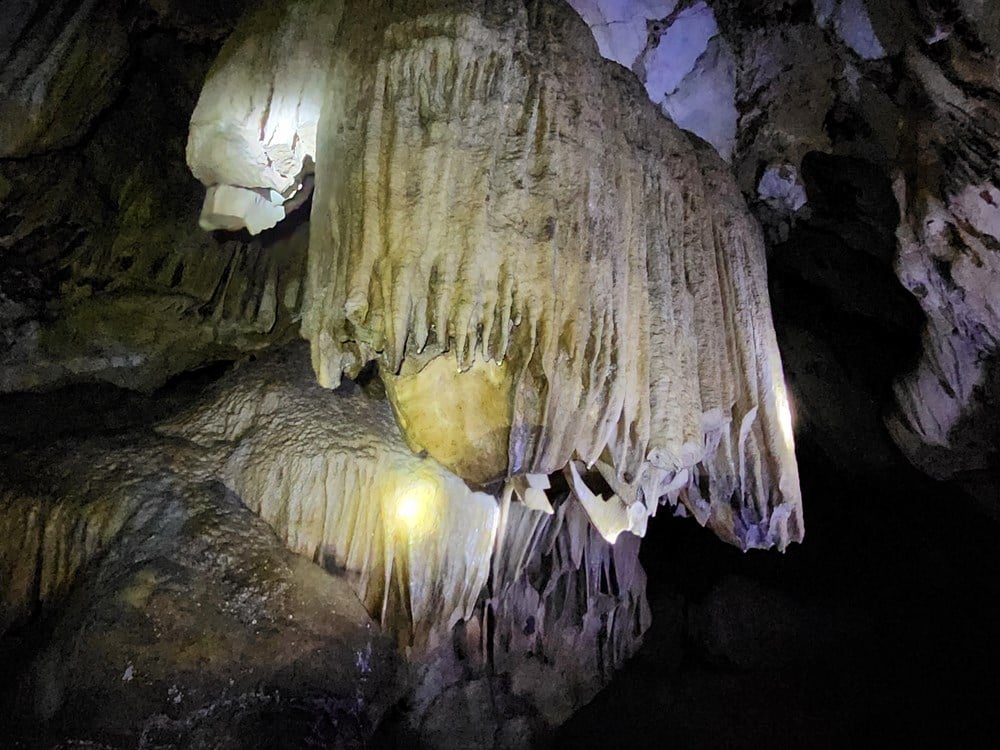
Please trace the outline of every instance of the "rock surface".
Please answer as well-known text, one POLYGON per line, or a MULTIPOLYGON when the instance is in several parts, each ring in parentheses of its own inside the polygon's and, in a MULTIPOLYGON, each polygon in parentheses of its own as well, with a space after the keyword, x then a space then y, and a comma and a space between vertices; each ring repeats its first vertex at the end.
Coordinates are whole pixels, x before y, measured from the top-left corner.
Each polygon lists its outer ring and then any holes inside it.
MULTIPOLYGON (((197 228, 201 192, 182 164, 186 131, 201 81, 229 23, 222 11, 240 13, 240 3, 180 4, 129 5, 84 3, 77 13, 90 9, 100 20, 81 20, 77 30, 96 51, 83 58, 85 66, 100 65, 116 53, 119 38, 127 44, 129 55, 120 90, 70 66, 73 61, 41 48, 54 75, 72 78, 71 95, 99 111, 91 127, 75 121, 72 107, 49 90, 58 128, 74 135, 59 151, 0 161, 0 392, 36 389, 82 380, 101 380, 127 387, 150 390, 186 370, 295 337, 307 232, 292 228, 255 240, 237 235, 208 235, 197 228)), ((61 4, 40 10, 32 17, 47 28, 59 27, 61 4)), ((18 55, 3 74, 28 76, 33 69, 18 55)), ((4 17, 19 17, 21 4, 12 0, 2 4, 4 17)), ((0 91, 0 106, 9 106, 12 94, 0 91)), ((50 39, 32 32, 33 45, 50 39)), ((12 49, 27 54, 28 46, 17 44, 12 49)))
POLYGON ((128 49, 128 37, 121 20, 124 2, 110 2, 61 0, 55 3, 32 0, 6 0, 0 8, 5 20, 0 39, 0 157, 23 156, 75 143, 117 94, 128 49))
POLYGON ((401 700, 396 742, 456 747, 444 730, 450 720, 495 737, 496 747, 517 746, 547 733, 595 695, 639 645, 650 620, 637 538, 627 535, 611 546, 592 526, 584 509, 564 492, 554 494, 552 515, 473 491, 431 459, 414 456, 404 444, 384 396, 347 383, 335 392, 317 386, 303 346, 241 366, 151 430, 134 425, 116 434, 15 452, 0 467, 0 654, 20 681, 0 705, 16 706, 25 718, 18 735, 87 738, 103 733, 125 746, 139 734, 154 743, 213 741, 234 721, 250 735, 270 713, 289 723, 293 740, 356 742, 369 736, 389 705, 401 700), (401 668, 392 653, 406 657, 401 668))
MULTIPOLYGON (((802 537, 802 521, 786 395, 767 302, 762 242, 722 164, 646 105, 633 78, 600 60, 573 12, 558 4, 534 4, 515 12, 502 3, 485 2, 457 11, 447 4, 408 11, 347 5, 326 58, 327 91, 320 118, 303 325, 320 383, 332 387, 377 359, 410 441, 477 482, 561 471, 576 459, 601 472, 616 494, 607 504, 638 534, 662 497, 683 504, 700 522, 741 547, 785 546, 802 537), (490 399, 460 387, 436 404, 449 425, 490 424, 490 438, 454 431, 451 443, 434 439, 434 421, 414 418, 404 389, 390 387, 398 373, 421 395, 442 385, 442 357, 460 381, 502 364, 485 379, 499 380, 490 399), (507 432, 506 456, 491 445, 507 432), (491 460, 477 462, 486 438, 491 460), (494 418, 498 399, 508 414, 494 418)), ((204 156, 206 132, 223 151, 236 121, 249 134, 259 118, 233 100, 225 81, 246 81, 248 101, 266 101, 277 81, 294 80, 297 62, 310 47, 311 4, 296 2, 263 33, 255 17, 229 41, 207 82, 192 122, 188 162, 212 192, 219 177, 204 156), (263 59, 248 54, 262 43, 272 52, 263 59)), ((248 152, 230 176, 236 189, 276 189, 263 160, 248 152)), ((312 89, 287 94, 304 111, 316 110, 312 89)))
POLYGON ((300 357, 274 356, 237 371, 197 405, 157 427, 161 433, 191 441, 209 452, 221 467, 220 479, 269 524, 291 549, 320 564, 343 573, 369 611, 407 647, 432 648, 457 624, 471 617, 489 573, 500 513, 494 497, 469 490, 465 483, 431 459, 416 456, 405 446, 387 402, 373 400, 347 382, 341 391, 331 393, 315 384, 306 362, 300 357))
MULTIPOLYGON (((823 232, 843 233, 857 203, 849 192, 820 196, 802 173, 815 154, 860 161, 893 189, 897 215, 879 223, 894 232, 892 260, 897 280, 919 304, 925 318, 919 359, 894 355, 892 407, 883 409, 891 438, 913 464, 936 479, 956 478, 973 486, 995 474, 999 409, 996 394, 997 315, 993 301, 1000 296, 1000 278, 997 274, 1000 118, 998 114, 1000 10, 990 3, 913 4, 846 0, 813 3, 781 0, 757 2, 662 3, 616 2, 613 20, 600 2, 576 1, 606 56, 630 66, 641 54, 648 78, 669 76, 675 60, 689 59, 695 39, 681 25, 696 12, 713 12, 720 38, 733 53, 736 73, 731 102, 739 113, 733 163, 739 183, 774 244, 794 250, 797 268, 812 265, 812 277, 826 275, 831 267, 856 263, 828 253, 829 243, 811 248, 812 235, 795 229, 839 203, 834 220, 823 232), (644 53, 638 50, 637 32, 646 21, 650 33, 644 53)), ((706 48, 686 85, 715 97, 731 62, 712 62, 706 48)), ((865 274, 854 269, 860 286, 882 286, 892 307, 887 316, 911 316, 881 269, 865 274)), ((846 399, 878 402, 886 398, 880 390, 836 380, 846 399)), ((875 236, 843 236, 852 252, 880 253, 882 230, 875 236)), ((845 279, 818 285, 826 293, 851 290, 856 284, 845 279)), ((825 425, 830 442, 849 443, 851 438, 835 424, 825 425)), ((844 348, 839 331, 816 330, 833 348, 844 348)), ((791 377, 808 369, 809 362, 788 362, 791 377)), ((778 274, 791 253, 770 259, 778 274)), ((835 301, 833 308, 853 316, 852 304, 835 301)), ((727 101, 714 110, 724 119, 731 103, 727 101)), ((837 368, 853 366, 842 358, 837 368)))
POLYGON ((136 432, 19 453, 4 460, 0 515, 5 541, 0 547, 2 661, 11 680, 3 689, 4 714, 18 718, 5 726, 5 739, 53 747, 59 740, 97 740, 118 747, 196 747, 228 736, 226 747, 267 747, 279 739, 292 744, 322 741, 350 747, 365 740, 398 693, 392 644, 381 635, 343 578, 331 576, 283 548, 271 530, 209 473, 200 449, 136 432))

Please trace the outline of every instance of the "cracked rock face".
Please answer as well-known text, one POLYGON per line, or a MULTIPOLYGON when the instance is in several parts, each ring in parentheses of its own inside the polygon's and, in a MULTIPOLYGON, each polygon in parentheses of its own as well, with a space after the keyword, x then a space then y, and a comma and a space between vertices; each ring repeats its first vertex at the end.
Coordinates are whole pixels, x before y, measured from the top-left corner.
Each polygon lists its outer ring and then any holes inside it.
MULTIPOLYGON (((561 4, 530 4, 525 10, 490 1, 457 10, 445 3, 414 12, 345 5, 341 18, 333 7, 293 1, 283 13, 253 17, 233 36, 210 74, 192 122, 188 154, 193 173, 205 176, 211 204, 220 179, 235 179, 232 188, 281 191, 271 174, 274 112, 266 102, 299 112, 321 111, 315 150, 316 195, 313 204, 303 323, 319 381, 331 387, 375 359, 408 439, 472 481, 485 482, 567 470, 573 460, 601 475, 615 496, 590 515, 611 540, 624 527, 639 533, 662 497, 684 508, 725 538, 743 547, 782 546, 801 537, 802 527, 787 400, 769 316, 761 239, 722 163, 646 104, 633 77, 600 59, 577 17, 561 4), (238 129, 243 160, 223 176, 201 154, 229 152, 238 129), (324 67, 325 88, 294 89, 302 59, 324 67), (333 40, 318 50, 310 22, 335 25, 333 40), (450 392, 429 416, 419 406, 433 390, 450 392), (456 425, 455 441, 438 437, 441 424, 456 425), (249 53, 258 46, 271 51, 258 59, 249 53), (477 422, 483 431, 460 431, 477 422)), ((585 481, 573 480, 581 500, 590 500, 585 481)))
POLYGON ((714 13, 708 3, 689 0, 638 0, 634 2, 615 0, 570 0, 570 4, 591 28, 602 55, 632 70, 645 86, 650 99, 676 124, 709 142, 724 159, 730 160, 735 145, 737 114, 735 106, 735 61, 728 43, 720 33, 714 13))

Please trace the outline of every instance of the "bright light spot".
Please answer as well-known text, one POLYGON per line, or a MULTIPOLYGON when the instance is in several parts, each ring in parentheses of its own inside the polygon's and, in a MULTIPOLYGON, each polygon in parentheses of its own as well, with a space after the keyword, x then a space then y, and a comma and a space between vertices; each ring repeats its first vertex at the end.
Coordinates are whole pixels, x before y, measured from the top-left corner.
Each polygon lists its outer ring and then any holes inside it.
POLYGON ((394 513, 395 520, 400 528, 409 532, 418 532, 426 530, 432 524, 436 502, 437 490, 435 486, 425 480, 417 480, 408 484, 400 491, 395 500, 394 513))
POLYGON ((398 500, 396 511, 396 518, 408 527, 416 526, 423 514, 423 505, 420 499, 414 495, 405 495, 398 500))
POLYGON ((779 420, 780 425, 786 445, 790 448, 793 444, 793 422, 789 400, 784 386, 779 386, 776 390, 775 397, 779 420))

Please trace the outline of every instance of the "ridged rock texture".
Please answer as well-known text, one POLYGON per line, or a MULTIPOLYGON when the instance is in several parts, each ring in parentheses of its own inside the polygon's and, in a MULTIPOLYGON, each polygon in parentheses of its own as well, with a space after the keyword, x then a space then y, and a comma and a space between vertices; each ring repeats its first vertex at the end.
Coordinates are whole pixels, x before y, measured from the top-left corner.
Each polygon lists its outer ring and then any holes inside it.
POLYGON ((495 558, 491 594, 486 606, 488 642, 496 672, 512 675, 515 690, 543 696, 538 703, 549 725, 559 725, 569 717, 575 706, 584 704, 635 652, 652 619, 646 599, 646 575, 638 559, 639 538, 628 533, 610 545, 593 526, 581 505, 566 496, 551 515, 532 510, 519 503, 507 504, 502 524, 502 543, 495 558))
MULTIPOLYGON (((997 514, 1000 510, 997 452, 1000 411, 997 353, 1000 337, 995 300, 1000 298, 997 249, 1000 238, 1000 98, 1000 6, 990 2, 915 3, 867 0, 766 0, 759 2, 664 0, 572 0, 590 24, 604 54, 627 65, 644 62, 647 82, 665 80, 690 53, 697 19, 713 16, 714 37, 735 59, 734 85, 714 112, 738 111, 733 166, 739 183, 769 236, 772 290, 789 381, 798 393, 802 429, 814 433, 826 452, 847 469, 863 465, 878 473, 895 472, 893 442, 913 465, 936 479, 956 479, 997 514), (644 50, 641 29, 649 32, 644 50)), ((702 36, 702 51, 683 83, 695 101, 719 97, 718 80, 732 77, 731 61, 717 58, 702 36)), ((693 121, 692 128, 712 140, 710 131, 693 121)), ((663 90, 648 90, 655 101, 663 90)))
POLYGON ((316 385, 303 359, 273 359, 239 373, 197 406, 160 426, 163 433, 191 441, 213 452, 222 451, 222 480, 268 523, 291 549, 333 570, 345 571, 360 600, 387 629, 399 635, 402 645, 427 650, 449 634, 454 625, 470 618, 487 581, 500 513, 494 497, 469 490, 464 482, 431 459, 415 456, 402 440, 387 402, 369 398, 352 383, 332 394, 316 385))
POLYGON ((218 470, 202 447, 135 430, 108 437, 73 439, 4 456, 0 464, 0 657, 6 678, 0 692, 5 741, 25 748, 99 744, 103 747, 240 746, 259 734, 298 745, 363 742, 403 689, 393 643, 381 635, 344 578, 330 575, 291 551, 214 476, 218 470), (281 709, 298 716, 276 729, 273 714, 281 709))
MULTIPOLYGON (((601 59, 581 20, 563 3, 442 2, 393 6, 346 2, 335 35, 307 56, 295 45, 316 43, 300 24, 334 15, 329 3, 291 2, 287 13, 258 14, 233 35, 210 74, 196 112, 218 112, 217 141, 205 140, 213 123, 194 117, 188 154, 195 175, 210 172, 201 155, 216 150, 247 155, 237 188, 262 194, 275 185, 258 157, 276 141, 270 118, 251 118, 258 104, 221 112, 215 80, 246 82, 251 90, 224 95, 243 104, 302 97, 297 111, 320 111, 302 333, 311 343, 319 382, 331 388, 376 360, 409 442, 439 458, 474 482, 562 472, 579 460, 587 483, 605 482, 614 496, 598 514, 610 540, 623 528, 639 533, 662 497, 679 504, 722 537, 743 547, 783 546, 802 537, 802 518, 788 407, 768 304, 762 239, 721 161, 657 113, 632 75, 601 59), (440 424, 462 424, 483 407, 483 392, 500 399, 506 414, 488 434, 440 447, 440 424), (429 381, 414 392, 447 391, 467 377, 485 385, 455 389, 451 399, 438 398, 438 419, 418 418, 393 379, 423 377, 429 381), (314 89, 287 89, 300 60, 308 58, 321 67, 326 83, 322 102, 314 89), (476 462, 484 445, 492 450, 499 438, 505 449, 476 462), (261 60, 244 53, 247 44, 270 50, 261 60), (228 134, 239 131, 249 141, 234 149, 228 134), (229 120, 247 118, 241 131, 229 120)), ((225 185, 209 179, 209 201, 225 185)))
POLYGON ((276 690, 337 696, 356 687, 358 705, 322 704, 335 713, 348 709, 362 736, 388 704, 406 695, 412 732, 432 746, 454 746, 452 739, 434 739, 439 717, 525 736, 555 727, 593 696, 636 649, 650 623, 638 538, 626 534, 613 546, 592 526, 582 506, 562 491, 551 515, 474 491, 431 458, 415 456, 404 442, 382 391, 349 383, 332 392, 316 384, 305 345, 273 353, 228 373, 201 396, 149 430, 138 427, 116 435, 15 452, 0 464, 0 636, 16 639, 40 621, 55 623, 55 640, 23 672, 29 681, 16 694, 26 722, 78 715, 65 726, 79 737, 106 730, 127 738, 141 727, 155 736, 218 731, 217 722, 269 709, 276 690), (79 708, 89 690, 122 709, 91 717, 79 708), (486 680, 501 701, 462 702, 486 680), (410 658, 397 678, 393 645, 410 658), (256 669, 263 692, 247 692, 256 669))
POLYGON ((128 52, 127 35, 118 20, 122 2, 111 2, 60 0, 55 3, 29 0, 25 2, 5 2, 2 7, 4 22, 0 37, 0 157, 23 156, 34 151, 63 146, 75 139, 80 131, 87 128, 117 93, 119 70, 128 52), (90 54, 94 46, 102 47, 102 54, 90 54), (83 80, 93 86, 79 85, 83 80))
POLYGON ((289 222, 279 232, 257 237, 205 233, 197 225, 202 192, 183 164, 188 122, 208 65, 241 8, 240 0, 218 0, 212 3, 37 3, 22 0, 0 2, 0 60, 0 156, 18 155, 0 159, 0 392, 36 389, 82 380, 103 380, 125 387, 152 390, 183 371, 296 337, 308 231, 289 222), (29 104, 37 113, 20 111, 29 104))

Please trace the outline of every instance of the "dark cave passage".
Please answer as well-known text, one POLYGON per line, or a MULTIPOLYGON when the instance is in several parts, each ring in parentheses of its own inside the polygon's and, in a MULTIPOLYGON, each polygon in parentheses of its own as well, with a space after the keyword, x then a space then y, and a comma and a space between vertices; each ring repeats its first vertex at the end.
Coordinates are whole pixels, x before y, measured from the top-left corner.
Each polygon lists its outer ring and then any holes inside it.
POLYGON ((1000 591, 994 572, 999 561, 997 524, 953 486, 930 481, 913 471, 894 477, 847 477, 806 439, 797 446, 803 489, 809 508, 807 542, 779 556, 717 547, 702 530, 674 519, 656 518, 642 547, 642 561, 650 576, 649 592, 654 621, 638 654, 599 696, 556 733, 555 747, 659 746, 747 748, 760 747, 936 746, 989 747, 999 721, 992 708, 1000 689, 1000 613, 992 604, 1000 591))

